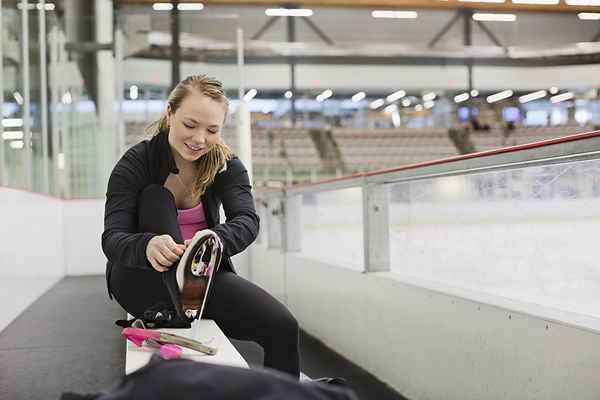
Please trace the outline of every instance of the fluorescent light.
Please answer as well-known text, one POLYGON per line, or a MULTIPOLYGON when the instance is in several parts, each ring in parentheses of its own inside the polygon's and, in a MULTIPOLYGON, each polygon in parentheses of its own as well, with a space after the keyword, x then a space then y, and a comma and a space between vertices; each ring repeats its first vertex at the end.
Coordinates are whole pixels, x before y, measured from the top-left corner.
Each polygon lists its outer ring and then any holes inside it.
POLYGON ((173 4, 171 3, 154 3, 153 6, 153 10, 158 11, 169 11, 173 9, 173 4))
POLYGON ((267 16, 281 16, 304 17, 309 17, 313 15, 313 9, 300 9, 278 8, 271 8, 264 11, 267 16))
POLYGON ((578 18, 581 20, 600 20, 600 13, 578 13, 578 18))
POLYGON ((504 0, 458 0, 461 2, 469 2, 486 3, 503 3, 506 1, 504 0))
POLYGON ((419 104, 418 103, 415 107, 415 111, 419 112, 423 110, 423 105, 419 104))
POLYGON ((364 92, 359 92, 352 96, 352 101, 354 102, 358 102, 365 99, 366 97, 366 93, 364 92))
POLYGON ((380 10, 375 10, 371 13, 373 18, 404 19, 415 19, 418 17, 418 13, 415 11, 402 11, 380 10))
POLYGON ((284 97, 288 99, 291 99, 293 96, 293 92, 289 90, 285 92, 284 97))
POLYGON ((487 13, 475 13, 472 17, 475 21, 498 22, 514 22, 517 18, 515 14, 509 14, 487 13))
POLYGON ((22 149, 24 146, 24 142, 20 140, 16 141, 14 141, 10 142, 10 147, 13 149, 22 149))
POLYGON ((369 104, 371 109, 376 109, 380 107, 385 104, 385 101, 382 99, 378 99, 369 104))
POLYGON ((65 167, 65 158, 64 153, 58 153, 57 156, 57 165, 58 169, 64 169, 65 167))
POLYGON ((2 138, 5 140, 19 140, 23 139, 23 131, 5 131, 4 133, 3 131, 2 138))
POLYGON ((436 93, 434 92, 430 92, 425 94, 422 96, 423 101, 425 101, 425 102, 434 100, 436 97, 436 93))
POLYGON ((138 98, 138 93, 139 95, 138 88, 136 85, 132 85, 129 89, 129 95, 130 99, 135 100, 138 98))
POLYGON ((473 88, 470 92, 471 97, 477 97, 479 94, 478 90, 474 89, 473 88))
POLYGON ((403 90, 400 90, 393 93, 386 97, 386 100, 389 102, 393 102, 405 96, 406 94, 407 93, 403 90))
POLYGON ((511 90, 504 90, 504 91, 488 96, 486 99, 488 103, 492 103, 509 98, 513 95, 513 91, 511 90))
POLYGON ((400 116, 398 110, 395 110, 392 114, 392 120, 394 127, 398 128, 399 127, 401 126, 401 121, 400 116))
POLYGON ((468 94, 470 93, 464 92, 454 97, 454 101, 457 103, 460 103, 465 101, 469 99, 470 95, 468 94))
POLYGON ((67 105, 72 103, 72 96, 70 92, 68 91, 63 94, 62 99, 63 104, 67 104, 67 105))
POLYGON ((17 91, 16 90, 13 94, 13 96, 18 104, 21 105, 23 105, 23 102, 24 100, 21 94, 17 91))
POLYGON ((178 10, 183 11, 199 11, 203 9, 204 5, 201 3, 179 3, 177 6, 178 10))
POLYGON ((390 114, 398 109, 396 104, 392 104, 385 107, 384 112, 388 114, 390 114))
POLYGON ((317 101, 322 102, 327 99, 331 97, 333 94, 332 90, 328 89, 324 91, 316 97, 317 101))
POLYGON ((435 102, 433 101, 425 101, 424 104, 423 104, 426 109, 428 109, 432 108, 435 104, 435 102))
POLYGON ((257 90, 255 89, 251 89, 244 95, 243 99, 247 102, 251 101, 257 94, 257 90))
POLYGON ((2 120, 2 126, 5 127, 9 128, 16 127, 22 127, 23 125, 23 119, 19 118, 7 118, 2 120))
POLYGON ((551 87, 549 90, 550 94, 554 94, 558 93, 559 89, 556 87, 551 87))
POLYGON ((411 102, 409 99, 405 99, 402 101, 402 105, 405 107, 406 107, 410 106, 411 102))
POLYGON ((567 92, 557 95, 556 95, 550 98, 550 100, 552 103, 556 103, 572 99, 574 96, 573 92, 567 92))
POLYGON ((519 97, 519 102, 523 104, 524 103, 542 98, 546 96, 547 95, 547 91, 545 90, 541 90, 525 95, 519 97))
POLYGON ((518 4, 543 5, 552 5, 559 4, 559 0, 512 0, 513 5, 514 4, 518 4))

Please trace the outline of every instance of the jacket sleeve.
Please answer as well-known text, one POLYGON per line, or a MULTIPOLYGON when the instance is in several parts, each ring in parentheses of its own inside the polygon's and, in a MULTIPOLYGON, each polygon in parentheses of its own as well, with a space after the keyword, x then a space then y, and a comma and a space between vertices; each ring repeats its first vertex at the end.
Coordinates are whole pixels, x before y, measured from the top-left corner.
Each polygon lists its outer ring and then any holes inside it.
POLYGON ((259 218, 256 212, 247 170, 238 158, 234 158, 229 162, 226 170, 218 174, 215 180, 215 192, 222 203, 226 218, 225 222, 216 226, 211 229, 222 239, 224 250, 224 256, 229 257, 241 252, 251 244, 257 237, 259 230, 259 218))
POLYGON ((147 268, 151 267, 146 257, 146 248, 149 241, 155 234, 137 232, 137 197, 147 179, 147 173, 139 153, 139 149, 131 148, 119 161, 113 170, 109 179, 106 198, 104 221, 104 231, 102 235, 102 249, 109 261, 128 267, 147 268))

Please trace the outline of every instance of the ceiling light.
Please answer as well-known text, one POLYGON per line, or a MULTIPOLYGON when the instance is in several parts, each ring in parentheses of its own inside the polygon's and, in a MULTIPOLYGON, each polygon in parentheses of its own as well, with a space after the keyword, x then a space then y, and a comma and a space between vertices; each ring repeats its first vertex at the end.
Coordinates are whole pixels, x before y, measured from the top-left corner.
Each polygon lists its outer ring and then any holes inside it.
POLYGON ((473 88, 470 92, 471 97, 477 97, 479 94, 478 90, 474 89, 473 88))
POLYGON ((554 94, 558 93, 559 89, 556 87, 551 87, 549 90, 550 94, 554 94))
POLYGON ((364 92, 359 92, 352 96, 352 101, 354 102, 358 102, 366 98, 366 93, 364 92))
POLYGON ((138 88, 136 85, 132 85, 129 89, 129 95, 130 99, 135 100, 138 98, 138 93, 139 95, 138 88))
POLYGON ((177 6, 178 10, 183 11, 199 11, 203 9, 204 5, 201 3, 179 3, 177 6))
POLYGON ((251 89, 244 95, 243 99, 247 102, 251 101, 257 94, 257 90, 255 89, 251 89))
POLYGON ((291 99, 293 96, 293 92, 289 90, 285 92, 284 97, 288 99, 291 99))
POLYGON ((333 94, 332 90, 328 89, 327 89, 317 96, 316 99, 317 101, 322 102, 327 99, 331 97, 333 94))
POLYGON ((550 100, 552 103, 556 103, 572 99, 574 96, 573 92, 567 92, 557 95, 556 95, 550 98, 550 100))
POLYGON ((385 104, 385 101, 382 99, 378 99, 370 103, 369 107, 372 109, 376 109, 380 107, 385 104))
POLYGON ((541 90, 525 95, 519 97, 519 102, 523 104, 524 103, 542 98, 546 96, 547 95, 547 91, 545 90, 541 90))
POLYGON ((488 96, 486 99, 488 103, 492 103, 509 98, 513 95, 513 91, 511 90, 507 90, 488 96))
POLYGON ((516 21, 516 14, 509 14, 487 13, 475 13, 472 17, 474 21, 497 22, 512 22, 516 21))
POLYGON ((422 96, 423 101, 425 101, 425 102, 434 100, 436 97, 436 93, 434 92, 430 92, 425 94, 422 96))
POLYGON ((454 97, 454 101, 457 103, 460 103, 465 101, 469 99, 470 95, 468 94, 470 93, 464 92, 454 97))
POLYGON ((513 5, 514 4, 520 4, 539 5, 552 5, 559 4, 559 0, 512 0, 513 5))
POLYGON ((397 106, 396 104, 392 104, 385 107, 384 112, 388 114, 393 113, 391 112, 397 111, 397 106))
POLYGON ((419 112, 423 110, 423 105, 419 104, 418 103, 415 107, 415 111, 419 112))
POLYGON ((21 94, 17 91, 16 90, 13 94, 13 96, 15 100, 19 105, 23 105, 23 102, 24 100, 21 94))
POLYGON ((5 140, 19 140, 23 139, 23 131, 5 131, 4 133, 3 131, 2 138, 5 140))
POLYGON ((578 18, 581 20, 600 20, 600 13, 578 13, 578 18))
POLYGON ((423 104, 426 109, 429 109, 433 107, 435 103, 434 101, 425 101, 423 104))
POLYGON ((375 10, 371 13, 373 18, 409 19, 415 19, 418 17, 418 13, 415 11, 402 11, 380 10, 375 10))
POLYGON ((389 102, 393 102, 397 100, 398 100, 406 95, 406 93, 404 90, 400 90, 393 93, 386 97, 386 100, 389 102))
POLYGON ((23 125, 23 119, 21 118, 7 118, 2 120, 2 126, 5 127, 22 127, 23 125))
POLYGON ((313 15, 313 9, 301 9, 279 8, 271 8, 264 11, 267 16, 281 16, 304 17, 309 17, 313 15))
POLYGON ((158 11, 169 11, 173 9, 173 4, 171 3, 154 3, 153 6, 153 10, 158 11))
POLYGON ((402 105, 405 107, 406 107, 410 106, 411 102, 409 99, 405 99, 402 101, 402 105))
POLYGON ((24 142, 20 140, 16 141, 14 141, 10 142, 10 147, 13 149, 22 149, 24 146, 24 142))

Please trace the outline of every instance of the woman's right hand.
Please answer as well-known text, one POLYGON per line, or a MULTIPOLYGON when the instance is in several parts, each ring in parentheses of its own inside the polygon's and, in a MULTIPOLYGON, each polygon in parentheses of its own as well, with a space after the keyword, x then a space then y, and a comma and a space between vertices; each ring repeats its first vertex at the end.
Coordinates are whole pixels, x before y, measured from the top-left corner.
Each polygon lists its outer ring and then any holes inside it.
POLYGON ((177 244, 170 235, 164 234, 166 235, 159 235, 152 238, 148 243, 146 250, 146 257, 155 270, 159 272, 165 272, 174 264, 178 261, 185 251, 186 245, 184 244, 177 244))

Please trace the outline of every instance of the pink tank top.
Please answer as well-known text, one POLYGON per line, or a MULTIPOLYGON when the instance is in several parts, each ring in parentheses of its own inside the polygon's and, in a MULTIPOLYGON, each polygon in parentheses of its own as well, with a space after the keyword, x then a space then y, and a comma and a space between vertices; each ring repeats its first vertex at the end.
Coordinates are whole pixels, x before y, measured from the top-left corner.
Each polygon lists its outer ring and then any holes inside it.
POLYGON ((192 238, 197 231, 207 228, 207 225, 202 203, 201 201, 197 206, 189 209, 178 209, 177 212, 178 212, 177 219, 182 234, 183 240, 187 240, 192 238))

